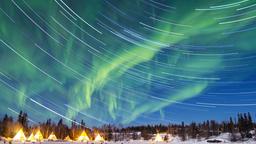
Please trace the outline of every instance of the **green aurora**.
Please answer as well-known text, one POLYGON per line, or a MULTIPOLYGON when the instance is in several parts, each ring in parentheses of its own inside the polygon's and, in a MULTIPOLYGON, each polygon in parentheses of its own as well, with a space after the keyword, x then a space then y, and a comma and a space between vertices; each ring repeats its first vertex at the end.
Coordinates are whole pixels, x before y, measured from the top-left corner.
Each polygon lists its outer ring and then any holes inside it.
MULTIPOLYGON (((187 1, 183 0, 171 1, 147 1, 139 0, 135 1, 99 0, 76 1, 60 0, 41 0, 37 1, 29 0, 2 0, 0 4, 0 76, 1 80, 0 89, 0 106, 1 114, 12 113, 7 109, 26 110, 34 121, 40 121, 39 117, 58 119, 59 115, 48 110, 53 110, 69 119, 85 119, 89 126, 105 123, 117 123, 124 124, 151 122, 180 121, 172 111, 185 108, 201 109, 214 112, 215 106, 201 104, 197 103, 204 94, 219 91, 230 92, 233 86, 224 86, 220 84, 236 81, 245 81, 254 74, 253 59, 239 60, 253 55, 255 42, 254 18, 255 12, 248 9, 239 11, 238 9, 254 3, 250 1, 240 1, 234 0, 227 2, 218 0, 214 1, 196 0, 187 1), (246 65, 238 76, 234 74, 238 65, 246 65), (45 106, 44 108, 32 101, 35 100, 45 106)), ((241 91, 251 91, 254 87, 241 86, 241 91)), ((243 95, 230 102, 240 103, 243 95)), ((216 96, 213 103, 224 103, 216 96)))

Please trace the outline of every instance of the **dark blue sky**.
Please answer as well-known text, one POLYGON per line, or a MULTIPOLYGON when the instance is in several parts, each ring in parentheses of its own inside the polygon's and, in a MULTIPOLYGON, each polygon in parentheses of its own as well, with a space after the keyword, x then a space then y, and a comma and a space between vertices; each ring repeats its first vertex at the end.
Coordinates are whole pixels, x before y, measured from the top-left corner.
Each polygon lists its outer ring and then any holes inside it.
POLYGON ((7 113, 14 116, 21 110, 25 111, 29 114, 31 122, 39 122, 51 118, 55 120, 62 118, 68 123, 84 119, 88 126, 100 125, 108 123, 128 125, 137 124, 160 123, 201 121, 209 119, 226 120, 231 116, 235 116, 240 112, 251 112, 254 118, 254 110, 256 106, 256 80, 255 73, 256 69, 255 42, 256 26, 255 7, 253 2, 246 0, 217 1, 195 0, 188 1, 182 0, 173 1, 163 0, 138 0, 134 1, 104 0, 73 1, 61 0, 44 0, 38 1, 28 0, 18 1, 14 0, 10 1, 4 0, 0 6, 0 115, 7 113))

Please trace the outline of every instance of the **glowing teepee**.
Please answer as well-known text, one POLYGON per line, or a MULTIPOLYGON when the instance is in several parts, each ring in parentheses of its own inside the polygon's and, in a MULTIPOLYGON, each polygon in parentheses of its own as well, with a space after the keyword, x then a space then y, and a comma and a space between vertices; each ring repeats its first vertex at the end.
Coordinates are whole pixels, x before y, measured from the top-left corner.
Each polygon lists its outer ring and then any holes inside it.
POLYGON ((157 133, 154 141, 157 142, 163 142, 164 141, 162 137, 161 137, 159 133, 157 133))
POLYGON ((35 137, 33 133, 31 133, 31 134, 28 138, 27 140, 30 142, 36 142, 36 141, 35 137))
POLYGON ((34 137, 35 137, 36 141, 41 142, 43 141, 43 136, 41 132, 39 131, 41 130, 38 130, 34 137))
POLYGON ((78 137, 77 141, 82 142, 88 142, 90 140, 85 131, 83 131, 81 135, 78 137))
POLYGON ((54 134, 53 132, 49 135, 48 140, 52 141, 56 141, 57 139, 57 138, 54 134))
POLYGON ((64 140, 67 141, 72 141, 70 137, 68 136, 66 136, 64 140))
POLYGON ((97 135, 98 136, 96 136, 94 141, 97 142, 103 142, 104 140, 104 138, 100 136, 99 132, 97 135))
POLYGON ((22 129, 21 128, 15 136, 14 135, 13 141, 25 142, 26 140, 26 138, 22 129))

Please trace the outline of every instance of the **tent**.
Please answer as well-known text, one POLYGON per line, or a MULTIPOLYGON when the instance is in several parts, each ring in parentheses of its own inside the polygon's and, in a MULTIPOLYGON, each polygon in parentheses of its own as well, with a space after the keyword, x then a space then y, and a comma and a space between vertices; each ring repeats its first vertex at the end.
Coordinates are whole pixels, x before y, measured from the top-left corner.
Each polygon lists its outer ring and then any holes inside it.
POLYGON ((20 129, 17 134, 13 137, 13 141, 25 142, 26 140, 26 138, 22 129, 20 129))
POLYGON ((72 141, 70 137, 68 136, 66 136, 64 140, 67 141, 72 141))
POLYGON ((38 130, 34 137, 35 137, 36 141, 41 142, 43 141, 43 136, 41 132, 39 131, 41 130, 38 130))
POLYGON ((52 141, 56 141, 57 139, 57 138, 54 134, 53 132, 49 135, 48 140, 52 141))
POLYGON ((163 142, 164 141, 162 137, 161 137, 159 133, 157 133, 154 141, 157 142, 163 142))
POLYGON ((77 141, 82 142, 86 142, 90 141, 90 140, 85 131, 84 130, 78 138, 77 141))
POLYGON ((33 133, 31 133, 31 134, 28 138, 27 140, 30 142, 36 142, 36 141, 35 137, 33 133))
POLYGON ((100 136, 99 132, 97 135, 98 136, 96 136, 94 141, 97 142, 104 142, 104 138, 100 136))

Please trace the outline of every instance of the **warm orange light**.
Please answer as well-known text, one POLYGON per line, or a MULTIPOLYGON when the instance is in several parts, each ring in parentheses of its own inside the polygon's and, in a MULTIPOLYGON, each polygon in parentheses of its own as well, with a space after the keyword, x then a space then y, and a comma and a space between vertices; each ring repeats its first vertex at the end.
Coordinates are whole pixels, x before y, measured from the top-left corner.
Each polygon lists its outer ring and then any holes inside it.
POLYGON ((81 135, 78 137, 77 141, 82 142, 86 142, 90 141, 90 140, 85 131, 83 131, 81 135))
POLYGON ((66 136, 64 140, 67 141, 72 141, 70 137, 68 136, 66 136))
POLYGON ((53 132, 49 135, 48 140, 52 141, 56 141, 57 139, 57 138, 53 132))
POLYGON ((21 128, 15 136, 14 135, 13 141, 25 142, 26 140, 26 138, 22 129, 21 128))
POLYGON ((27 140, 30 142, 36 142, 36 140, 33 133, 32 132, 30 136, 29 136, 27 140))
POLYGON ((35 137, 36 141, 41 142, 43 141, 43 136, 41 132, 39 131, 41 130, 38 130, 34 137, 35 137))
POLYGON ((164 141, 160 135, 161 134, 157 133, 154 141, 157 142, 163 142, 164 141))
POLYGON ((94 141, 97 142, 103 142, 104 140, 104 138, 100 136, 99 132, 97 135, 98 136, 96 136, 94 141))

